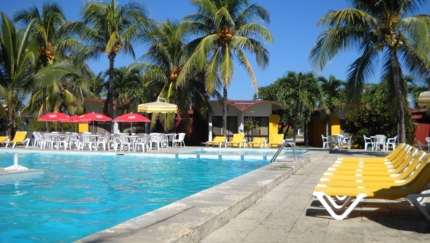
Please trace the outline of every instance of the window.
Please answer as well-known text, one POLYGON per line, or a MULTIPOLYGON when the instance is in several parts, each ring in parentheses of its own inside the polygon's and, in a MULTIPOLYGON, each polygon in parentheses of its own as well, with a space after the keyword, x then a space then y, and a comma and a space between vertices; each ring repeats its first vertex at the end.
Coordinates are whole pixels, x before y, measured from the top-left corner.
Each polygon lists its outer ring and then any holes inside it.
POLYGON ((245 135, 247 136, 252 137, 267 137, 269 134, 268 128, 269 122, 269 118, 267 117, 244 117, 244 120, 251 119, 258 123, 258 124, 260 127, 260 129, 253 129, 249 132, 245 135))
MULTIPOLYGON (((237 116, 228 116, 227 119, 227 127, 226 125, 227 130, 227 134, 224 135, 226 136, 232 136, 233 134, 238 132, 238 120, 237 116)), ((213 116, 212 119, 212 132, 214 136, 218 136, 223 135, 222 132, 222 116, 213 116)))

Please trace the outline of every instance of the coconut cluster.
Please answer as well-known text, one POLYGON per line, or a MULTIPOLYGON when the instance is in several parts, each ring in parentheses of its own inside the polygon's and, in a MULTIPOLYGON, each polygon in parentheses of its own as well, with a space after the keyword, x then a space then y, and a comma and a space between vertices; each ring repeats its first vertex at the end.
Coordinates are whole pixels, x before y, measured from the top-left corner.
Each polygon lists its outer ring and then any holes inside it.
POLYGON ((45 46, 40 46, 39 50, 39 54, 46 57, 46 59, 50 62, 52 62, 54 59, 55 58, 53 48, 51 43, 49 43, 45 46))
POLYGON ((381 40, 375 43, 375 47, 376 51, 379 51, 383 49, 385 45, 384 46, 384 42, 387 46, 393 47, 397 47, 395 48, 400 49, 403 45, 404 44, 403 42, 394 32, 390 31, 384 31, 380 29, 376 29, 374 32, 374 36, 375 35, 381 40))
POLYGON ((224 43, 231 41, 232 37, 233 39, 233 34, 230 28, 226 27, 222 29, 217 31, 216 33, 217 35, 217 39, 221 44, 224 43))

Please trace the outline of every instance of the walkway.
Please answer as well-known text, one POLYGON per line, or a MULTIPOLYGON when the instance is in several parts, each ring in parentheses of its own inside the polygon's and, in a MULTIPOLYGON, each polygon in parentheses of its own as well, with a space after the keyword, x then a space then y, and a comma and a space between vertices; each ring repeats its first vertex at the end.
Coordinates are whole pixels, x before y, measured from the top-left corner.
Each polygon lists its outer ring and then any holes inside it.
POLYGON ((238 243, 279 242, 328 242, 332 243, 339 242, 388 242, 392 243, 399 242, 430 242, 430 227, 414 207, 406 200, 389 201, 383 200, 367 200, 351 214, 349 218, 342 221, 337 221, 331 218, 325 210, 312 195, 313 188, 320 179, 322 174, 333 162, 339 155, 330 153, 326 158, 319 160, 313 160, 260 199, 256 203, 226 224, 203 239, 201 243, 229 243, 233 242, 238 243))

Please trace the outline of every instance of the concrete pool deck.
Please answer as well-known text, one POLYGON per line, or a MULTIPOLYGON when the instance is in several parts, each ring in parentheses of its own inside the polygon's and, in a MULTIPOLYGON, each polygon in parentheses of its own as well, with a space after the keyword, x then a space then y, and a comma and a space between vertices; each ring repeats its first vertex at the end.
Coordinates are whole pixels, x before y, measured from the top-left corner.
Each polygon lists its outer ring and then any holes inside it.
MULTIPOLYGON (((82 239, 76 242, 149 242, 154 243, 163 242, 201 242, 205 243, 220 242, 355 242, 428 242, 430 227, 415 208, 406 199, 393 201, 381 200, 368 200, 356 209, 347 219, 340 221, 333 220, 312 195, 312 191, 324 172, 337 157, 354 156, 367 156, 358 151, 342 153, 329 153, 323 150, 313 150, 299 157, 299 162, 295 162, 290 158, 286 158, 234 179, 203 191, 159 209, 82 239)), ((174 149, 163 152, 175 153, 174 149)))

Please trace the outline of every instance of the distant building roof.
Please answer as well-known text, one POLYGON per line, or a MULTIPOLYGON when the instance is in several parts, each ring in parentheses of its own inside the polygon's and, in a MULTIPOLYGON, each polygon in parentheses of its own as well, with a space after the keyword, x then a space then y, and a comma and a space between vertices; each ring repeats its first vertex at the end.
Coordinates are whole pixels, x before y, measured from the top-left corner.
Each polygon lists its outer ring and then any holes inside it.
MULTIPOLYGON (((228 100, 227 103, 229 105, 233 107, 234 107, 242 112, 243 112, 252 107, 259 104, 266 103, 270 103, 272 104, 272 108, 273 110, 277 110, 282 108, 280 104, 279 103, 275 101, 263 100, 228 100)), ((212 100, 211 103, 219 103, 219 101, 217 100, 212 100)))

